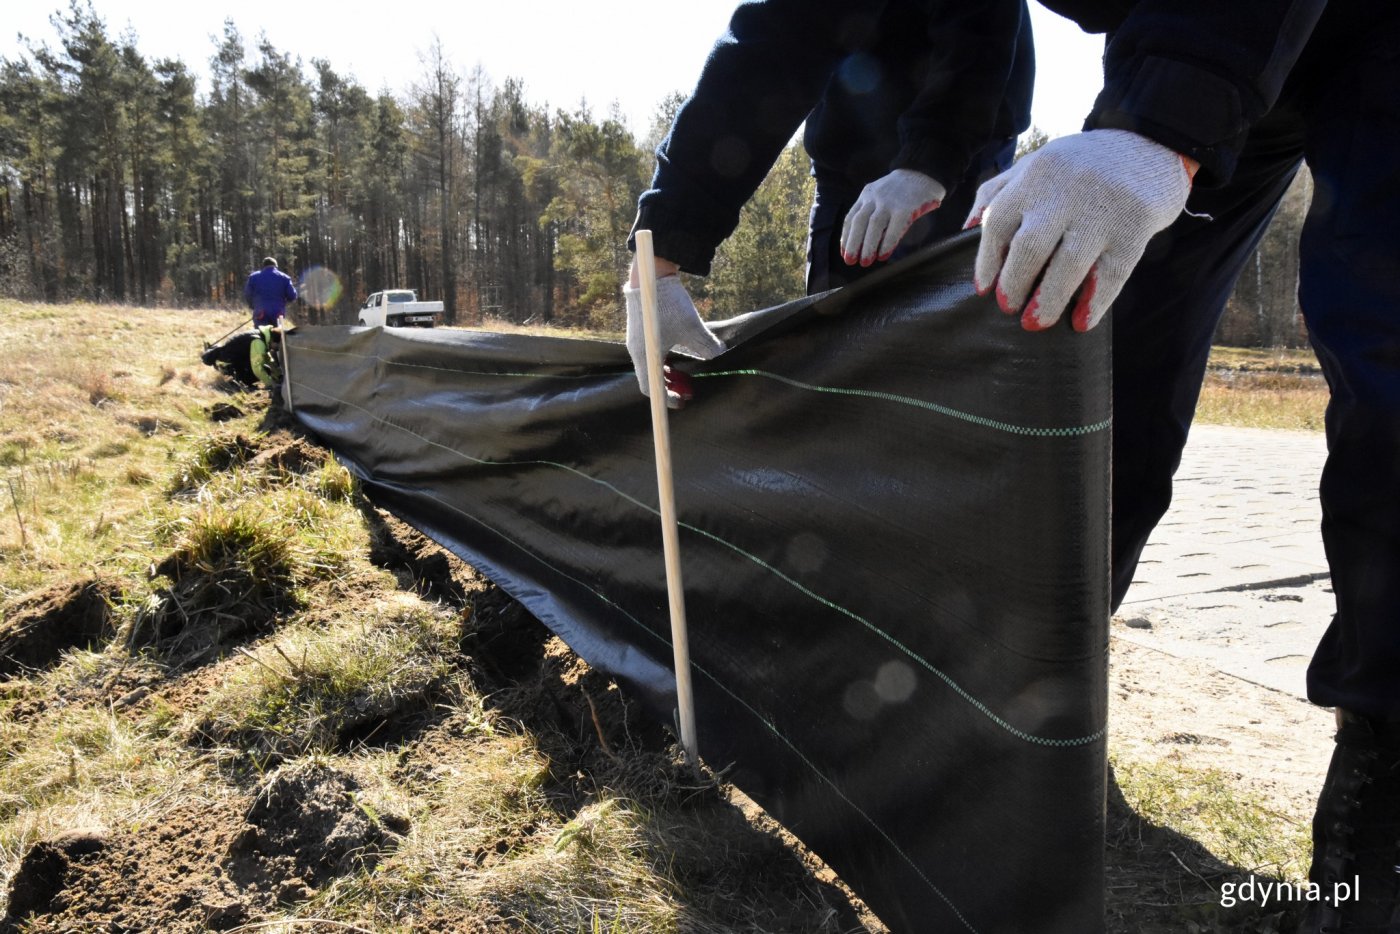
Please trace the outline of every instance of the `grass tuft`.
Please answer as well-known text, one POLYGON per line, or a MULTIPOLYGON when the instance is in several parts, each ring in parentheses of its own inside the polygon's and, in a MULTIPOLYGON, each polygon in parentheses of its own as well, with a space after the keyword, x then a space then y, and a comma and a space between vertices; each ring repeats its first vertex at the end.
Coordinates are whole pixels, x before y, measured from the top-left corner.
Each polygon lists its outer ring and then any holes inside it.
POLYGON ((457 635, 452 614, 446 619, 422 606, 399 605, 373 618, 345 621, 323 632, 304 626, 282 632, 276 639, 247 655, 247 661, 209 696, 196 731, 215 743, 237 746, 263 761, 338 750, 350 738, 361 738, 390 719, 425 709, 451 673, 450 657, 457 635))
POLYGON ((302 607, 304 600, 296 590, 300 569, 294 538, 288 535, 288 523, 256 501, 239 508, 217 505, 182 520, 183 530, 175 550, 153 568, 156 575, 170 580, 136 615, 124 641, 128 646, 155 645, 168 655, 203 654, 222 643, 248 632, 267 628, 280 617, 302 607))
POLYGON ((80 389, 86 394, 89 404, 95 407, 100 407, 108 403, 124 401, 125 395, 115 385, 111 376, 101 372, 93 372, 84 376, 78 383, 80 389))
POLYGON ((1171 761, 1131 762, 1113 756, 1114 773, 1125 800, 1144 820, 1170 828, 1197 841, 1224 863, 1248 873, 1275 875, 1299 882, 1306 876, 1310 839, 1308 829, 1275 812, 1262 795, 1239 790, 1237 781, 1223 771, 1192 769, 1171 761))
POLYGON ((359 490, 358 482, 352 473, 332 457, 328 455, 325 461, 315 475, 314 484, 315 491, 326 500, 350 502, 354 500, 359 490))
POLYGON ((253 453, 252 443, 242 435, 217 435, 202 439, 177 472, 170 489, 171 494, 190 493, 196 491, 218 474, 245 463, 253 453))

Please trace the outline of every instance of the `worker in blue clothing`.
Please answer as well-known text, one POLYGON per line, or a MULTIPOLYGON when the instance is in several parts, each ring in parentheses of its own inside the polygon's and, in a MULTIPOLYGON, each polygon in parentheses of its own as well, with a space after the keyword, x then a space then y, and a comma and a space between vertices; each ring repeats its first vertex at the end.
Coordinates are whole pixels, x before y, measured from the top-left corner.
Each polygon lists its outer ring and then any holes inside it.
POLYGON ((1317 184, 1301 241, 1300 307, 1332 394, 1325 417, 1329 452, 1321 480, 1322 530, 1337 608, 1308 668, 1308 698, 1337 712, 1337 742, 1314 820, 1311 878, 1325 895, 1351 884, 1360 897, 1311 903, 1301 929, 1307 933, 1400 932, 1400 353, 1400 177, 1394 162, 1400 142, 1400 6, 1388 0, 1237 0, 1229 4, 1057 0, 1045 3, 1092 31, 1107 31, 1104 89, 1080 134, 1054 140, 981 188, 970 220, 984 228, 976 265, 976 284, 1031 331, 1052 327, 1063 314, 1077 331, 1091 329, 1114 308, 1113 602, 1122 602, 1149 534, 1165 512, 1205 369, 1211 338, 1234 283, 1303 160, 1317 184))
MULTIPOLYGON (((849 283, 911 249, 958 229, 980 183, 1011 164, 1016 135, 1028 126, 1034 65, 1025 0, 993 0, 975 5, 946 0, 895 0, 857 5, 829 0, 767 0, 742 4, 710 54, 696 86, 659 150, 652 187, 641 196, 635 229, 652 229, 659 266, 658 292, 667 342, 703 359, 714 356, 723 346, 704 328, 675 272, 707 275, 716 248, 736 227, 739 213, 805 119, 804 139, 816 181, 808 250, 808 292, 817 292, 849 283)), ((645 393, 644 364, 635 267, 628 288, 628 346, 645 393)))
POLYGON ((279 319, 285 316, 287 304, 297 299, 298 294, 290 276, 279 270, 276 258, 269 256, 263 260, 261 268, 249 276, 244 288, 245 302, 252 311, 254 327, 277 324, 279 319))

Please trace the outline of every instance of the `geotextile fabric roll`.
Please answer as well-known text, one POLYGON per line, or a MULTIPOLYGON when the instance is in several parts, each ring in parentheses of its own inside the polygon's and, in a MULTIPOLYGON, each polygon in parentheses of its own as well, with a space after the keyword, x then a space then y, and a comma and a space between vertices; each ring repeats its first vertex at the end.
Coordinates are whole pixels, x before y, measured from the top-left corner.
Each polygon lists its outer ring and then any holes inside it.
MULTIPOLYGON (((746 315, 715 327, 730 348, 711 362, 683 361, 698 397, 670 419, 700 755, 819 853, 895 932, 1092 932, 1103 928, 1110 374, 1109 330, 1027 332, 971 288, 976 232, 956 238, 845 289, 746 315)), ((305 328, 288 337, 295 414, 360 476, 371 496, 491 577, 594 666, 609 673, 669 724, 676 699, 648 405, 620 343, 454 330, 305 328)))

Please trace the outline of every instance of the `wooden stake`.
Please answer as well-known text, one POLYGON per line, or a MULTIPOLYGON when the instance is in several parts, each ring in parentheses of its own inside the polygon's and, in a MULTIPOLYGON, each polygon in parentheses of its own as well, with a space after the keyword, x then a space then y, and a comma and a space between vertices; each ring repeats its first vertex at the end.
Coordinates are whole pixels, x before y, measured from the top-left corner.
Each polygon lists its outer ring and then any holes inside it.
POLYGON ((288 332, 285 326, 286 319, 284 315, 278 319, 277 328, 281 335, 281 358, 283 381, 282 387, 284 402, 289 414, 293 413, 293 407, 291 387, 290 356, 287 336, 288 332))
POLYGON ((654 251, 651 230, 639 230, 635 237, 640 280, 651 412, 671 626, 681 740, 693 767, 698 769, 699 764, 683 586, 679 552, 678 522, 675 510, 666 390, 662 370, 665 352, 659 345, 654 251))

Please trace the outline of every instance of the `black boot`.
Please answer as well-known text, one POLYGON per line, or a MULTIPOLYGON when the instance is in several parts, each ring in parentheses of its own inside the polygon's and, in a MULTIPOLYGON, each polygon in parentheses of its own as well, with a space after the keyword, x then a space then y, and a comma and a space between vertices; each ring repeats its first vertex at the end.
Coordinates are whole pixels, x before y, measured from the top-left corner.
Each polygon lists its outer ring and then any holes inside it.
POLYGON ((1313 861, 1309 875, 1317 900, 1311 902, 1298 934, 1400 934, 1400 722, 1383 721, 1338 710, 1339 728, 1333 755, 1313 823, 1313 861))

